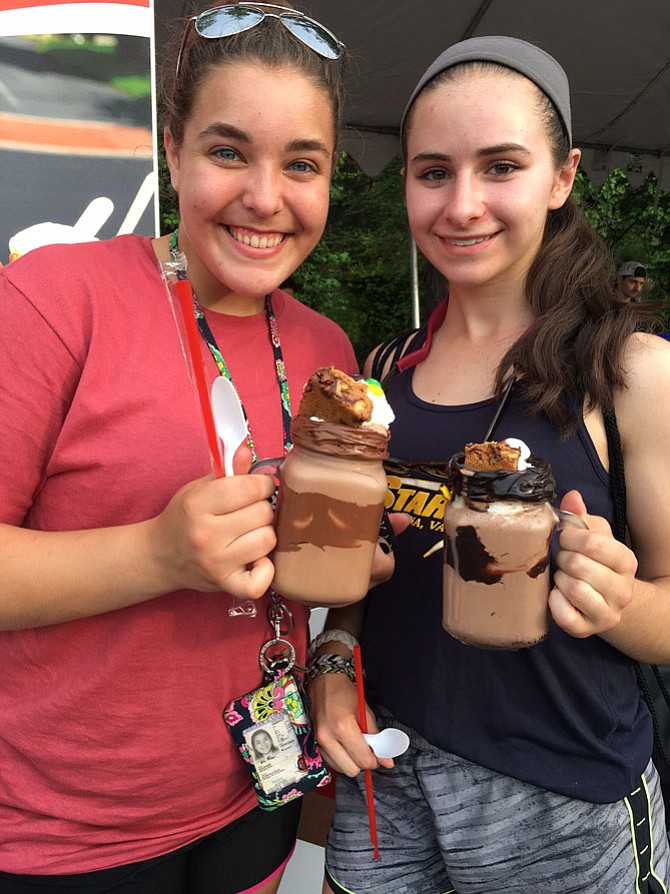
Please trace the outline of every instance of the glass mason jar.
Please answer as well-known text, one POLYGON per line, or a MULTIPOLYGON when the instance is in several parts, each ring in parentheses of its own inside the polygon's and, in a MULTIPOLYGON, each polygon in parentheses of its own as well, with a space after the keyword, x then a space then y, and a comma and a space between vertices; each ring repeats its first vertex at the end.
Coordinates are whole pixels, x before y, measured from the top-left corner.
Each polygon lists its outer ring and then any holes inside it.
POLYGON ((548 462, 531 456, 528 469, 520 472, 471 470, 463 467, 464 454, 457 454, 449 462, 449 480, 453 499, 446 504, 444 520, 443 625, 446 631, 463 643, 491 649, 512 650, 531 646, 545 639, 549 628, 550 543, 553 532, 569 524, 587 527, 578 516, 553 508, 550 501, 555 498, 555 484, 548 462))
POLYGON ((373 558, 378 538, 387 487, 382 461, 387 455, 388 430, 373 426, 353 427, 328 423, 297 416, 292 423, 293 450, 278 464, 279 485, 275 521, 277 544, 271 558, 275 566, 274 588, 285 597, 303 603, 319 605, 349 604, 362 599, 368 591, 373 558))

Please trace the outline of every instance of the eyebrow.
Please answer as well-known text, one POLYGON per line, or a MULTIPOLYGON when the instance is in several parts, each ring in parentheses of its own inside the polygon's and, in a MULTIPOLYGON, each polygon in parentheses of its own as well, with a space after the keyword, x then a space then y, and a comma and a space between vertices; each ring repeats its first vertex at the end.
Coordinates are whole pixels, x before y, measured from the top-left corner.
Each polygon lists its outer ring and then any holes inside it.
POLYGON ((328 156, 332 154, 331 150, 321 140, 315 139, 299 139, 289 142, 286 147, 289 152, 315 151, 320 152, 328 156))
MULTIPOLYGON (((510 142, 488 147, 484 147, 476 151, 476 157, 480 158, 512 152, 520 152, 527 155, 531 154, 527 147, 520 144, 510 142)), ((416 154, 411 160, 412 162, 435 161, 444 161, 448 162, 452 160, 452 156, 445 153, 429 152, 416 154)))
MULTIPOLYGON (((220 122, 209 125, 200 134, 201 139, 213 136, 235 140, 242 143, 249 144, 253 144, 253 138, 249 133, 232 125, 220 122)), ((291 141, 286 145, 286 151, 291 152, 304 152, 315 151, 320 152, 329 157, 331 153, 325 143, 317 139, 308 139, 304 138, 291 141)))
POLYGON ((220 122, 216 122, 208 126, 200 133, 200 137, 204 137, 215 136, 237 140, 246 143, 253 143, 250 134, 232 125, 220 122))

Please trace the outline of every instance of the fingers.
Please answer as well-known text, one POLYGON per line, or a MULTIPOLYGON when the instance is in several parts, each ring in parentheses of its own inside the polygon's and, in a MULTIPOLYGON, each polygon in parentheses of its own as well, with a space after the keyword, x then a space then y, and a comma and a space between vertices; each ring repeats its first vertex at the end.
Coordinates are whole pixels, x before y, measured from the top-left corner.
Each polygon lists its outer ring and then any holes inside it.
POLYGON ((267 557, 276 544, 272 509, 268 499, 274 489, 272 479, 264 475, 253 476, 241 475, 228 478, 215 479, 210 476, 190 483, 179 491, 155 521, 153 543, 156 561, 162 568, 169 583, 166 591, 185 588, 207 591, 223 590, 245 598, 259 598, 272 580, 273 566, 267 557))
POLYGON ((402 533, 410 525, 410 516, 405 513, 385 513, 382 520, 379 538, 373 559, 370 583, 371 588, 390 579, 395 569, 395 559, 393 553, 396 536, 402 533))
POLYGON ((398 535, 402 534, 409 526, 411 521, 411 516, 407 513, 395 512, 397 513, 389 513, 388 517, 393 528, 395 534, 398 535))
POLYGON ((390 579, 395 569, 395 558, 393 552, 387 552, 379 542, 376 546, 371 570, 370 583, 370 588, 382 583, 390 579))
POLYGON ((253 460, 252 452, 244 441, 236 450, 233 460, 233 468, 235 476, 247 474, 253 460))
POLYGON ((274 492, 274 482, 270 476, 261 474, 251 475, 242 474, 231 477, 214 479, 210 476, 193 482, 182 489, 185 510, 197 515, 204 513, 219 515, 225 514, 258 501, 268 501, 274 492))
MULTIPOLYGON (((358 775, 363 769, 375 769, 381 764, 385 766, 393 766, 393 761, 386 759, 380 762, 362 735, 358 720, 358 705, 355 685, 344 674, 323 674, 311 683, 309 690, 316 736, 319 746, 328 765, 338 772, 351 777, 358 775)), ((367 708, 368 729, 370 733, 379 732, 373 713, 367 708)))
POLYGON ((565 494, 560 504, 561 509, 577 515, 586 520, 587 516, 587 511, 586 506, 579 492, 575 490, 572 490, 565 494))
POLYGON ((264 556, 245 568, 241 567, 230 573, 226 579, 226 591, 236 597, 243 600, 250 599, 255 600, 261 598, 268 590, 274 576, 274 567, 270 559, 264 556))
POLYGON ((566 495, 561 503, 561 508, 579 515, 587 521, 590 530, 567 528, 560 533, 560 547, 556 555, 557 569, 554 576, 554 588, 550 595, 549 604, 552 615, 557 624, 573 636, 582 638, 609 630, 620 622, 623 611, 632 599, 637 562, 631 550, 612 536, 610 527, 606 520, 597 516, 589 516, 580 495, 574 491, 566 495))

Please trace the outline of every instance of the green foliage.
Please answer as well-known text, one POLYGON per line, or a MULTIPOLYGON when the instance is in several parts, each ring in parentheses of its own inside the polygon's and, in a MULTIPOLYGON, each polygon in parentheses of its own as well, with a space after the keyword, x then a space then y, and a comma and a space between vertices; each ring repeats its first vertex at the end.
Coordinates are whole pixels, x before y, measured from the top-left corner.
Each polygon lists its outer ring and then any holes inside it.
POLYGON ((143 76, 128 76, 111 79, 111 86, 124 93, 133 99, 138 99, 151 97, 151 78, 149 75, 143 76))
POLYGON ((342 155, 334 175, 331 193, 331 207, 327 227, 321 243, 295 274, 297 295, 307 304, 335 320, 348 332, 361 364, 371 349, 387 336, 411 326, 410 277, 410 242, 404 206, 399 160, 393 160, 379 178, 372 179, 365 176, 350 156, 342 155))
POLYGON ((586 218, 610 248, 615 271, 626 260, 637 260, 647 268, 649 278, 642 293, 643 299, 658 304, 657 327, 661 332, 670 328, 670 193, 659 188, 655 177, 651 174, 637 187, 632 187, 623 172, 616 168, 598 188, 580 171, 577 176, 574 193, 586 218))
POLYGON ((178 202, 176 194, 171 186, 169 170, 165 157, 162 134, 158 136, 158 171, 159 193, 160 225, 160 235, 173 232, 178 227, 179 217, 178 202))
POLYGON ((82 35, 74 36, 67 34, 44 34, 28 36, 25 39, 31 42, 35 50, 40 53, 47 53, 56 50, 64 50, 78 52, 94 52, 100 54, 113 55, 116 50, 116 42, 110 42, 93 41, 82 35))

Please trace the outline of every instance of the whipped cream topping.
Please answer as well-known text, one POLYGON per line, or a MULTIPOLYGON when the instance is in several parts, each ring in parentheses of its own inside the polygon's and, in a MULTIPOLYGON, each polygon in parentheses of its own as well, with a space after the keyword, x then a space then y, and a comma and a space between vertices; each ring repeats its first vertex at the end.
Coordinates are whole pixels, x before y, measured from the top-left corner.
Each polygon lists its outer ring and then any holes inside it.
POLYGON ((391 407, 386 398, 380 383, 376 380, 371 378, 365 380, 367 384, 367 395, 371 400, 373 405, 371 418, 369 422, 363 424, 363 426, 380 425, 388 428, 394 420, 395 416, 391 407))
POLYGON ((511 449, 520 449, 521 453, 517 463, 517 472, 526 471, 531 464, 528 461, 531 454, 529 447, 522 440, 515 438, 508 438, 504 441, 511 449))

